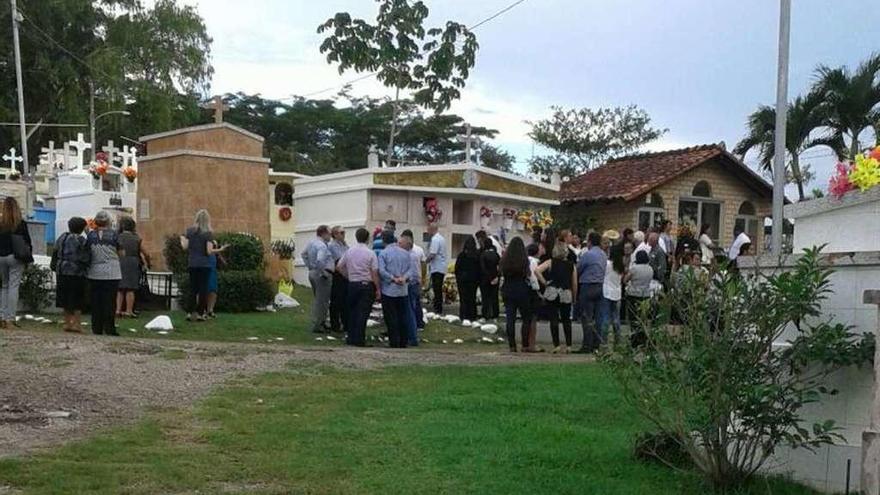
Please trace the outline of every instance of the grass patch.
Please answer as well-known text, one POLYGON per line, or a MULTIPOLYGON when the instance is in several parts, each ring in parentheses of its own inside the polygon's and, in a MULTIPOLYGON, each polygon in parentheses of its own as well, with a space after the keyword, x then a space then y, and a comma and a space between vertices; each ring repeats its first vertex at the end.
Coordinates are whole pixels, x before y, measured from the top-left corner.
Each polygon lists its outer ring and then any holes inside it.
MULTIPOLYGON (((282 345, 286 344, 305 345, 342 345, 344 338, 337 335, 335 342, 323 336, 321 341, 316 340, 317 335, 311 333, 309 312, 312 299, 310 289, 298 285, 293 296, 301 303, 301 307, 271 312, 262 312, 231 314, 219 314, 217 319, 204 322, 188 322, 184 312, 144 312, 137 319, 124 318, 117 321, 118 331, 122 337, 152 338, 166 340, 241 342, 282 345), (144 325, 159 314, 169 314, 175 329, 166 335, 144 329, 144 325)), ((421 336, 428 341, 420 345, 429 348, 493 349, 497 350, 506 349, 505 344, 500 342, 489 344, 476 342, 487 335, 479 331, 438 321, 430 321, 421 336), (457 345, 452 343, 456 339, 462 339, 465 344, 457 345)), ((19 322, 23 328, 38 331, 60 331, 61 323, 49 324, 23 319, 19 322)), ((368 335, 377 338, 384 330, 383 326, 368 329, 368 335)), ((82 326, 83 331, 90 332, 89 326, 82 326)), ((58 315, 48 315, 53 320, 58 320, 58 315)), ((383 345, 377 339, 370 344, 383 345)), ((493 339, 504 334, 500 331, 493 339)), ((83 320, 89 322, 87 314, 83 320)))
MULTIPOLYGON (((659 495, 708 492, 698 476, 635 460, 632 455, 632 440, 648 427, 622 401, 620 393, 598 364, 562 364, 497 367, 398 367, 375 371, 346 371, 315 367, 268 374, 236 383, 217 392, 191 412, 158 412, 149 420, 30 458, 0 460, 0 482, 27 493, 231 493, 390 494, 494 494, 527 493, 659 495)), ((741 493, 787 495, 816 493, 779 479, 761 479, 741 493)))

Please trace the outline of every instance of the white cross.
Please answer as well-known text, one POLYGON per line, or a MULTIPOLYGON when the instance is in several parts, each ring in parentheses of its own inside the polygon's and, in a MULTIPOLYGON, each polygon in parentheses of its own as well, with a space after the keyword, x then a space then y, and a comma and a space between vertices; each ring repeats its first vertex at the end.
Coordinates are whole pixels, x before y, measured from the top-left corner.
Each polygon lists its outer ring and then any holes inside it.
POLYGON ((130 160, 132 155, 129 151, 129 146, 124 144, 122 150, 119 154, 121 161, 121 168, 127 168, 130 164, 130 160))
POLYGON ((114 147, 114 143, 112 140, 108 140, 106 146, 102 147, 102 151, 107 152, 107 162, 110 166, 114 164, 115 157, 120 148, 114 147))
POLYGON ((41 148, 41 152, 44 154, 41 157, 41 164, 45 166, 46 170, 50 171, 56 168, 59 161, 59 155, 61 150, 54 147, 54 141, 48 141, 48 147, 41 148))
POLYGON ((130 148, 130 165, 136 172, 138 169, 138 164, 137 157, 138 149, 135 145, 130 148))
POLYGON ((72 160, 71 161, 73 166, 68 168, 74 168, 77 170, 83 170, 83 165, 84 151, 92 148, 91 144, 85 141, 83 133, 77 133, 77 141, 70 141, 67 143, 67 147, 74 148, 77 152, 71 156, 72 160))
POLYGON ((21 156, 17 156, 15 148, 10 148, 8 154, 2 156, 2 159, 10 164, 9 168, 16 172, 15 161, 20 163, 24 160, 21 156))

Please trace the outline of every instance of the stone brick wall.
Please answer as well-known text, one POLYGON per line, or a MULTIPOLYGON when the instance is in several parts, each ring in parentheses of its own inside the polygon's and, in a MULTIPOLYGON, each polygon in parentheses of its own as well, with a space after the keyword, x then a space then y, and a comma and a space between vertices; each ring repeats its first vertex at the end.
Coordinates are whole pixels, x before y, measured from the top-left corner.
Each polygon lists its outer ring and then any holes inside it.
MULTIPOLYGON (((711 185, 711 200, 721 202, 720 235, 720 246, 726 249, 733 241, 733 228, 741 204, 745 201, 750 201, 754 205, 759 222, 759 232, 758 239, 752 239, 754 252, 763 252, 763 218, 771 215, 771 200, 749 186, 723 167, 719 162, 710 161, 657 188, 653 192, 660 195, 667 218, 678 221, 679 199, 692 197, 693 186, 703 179, 711 185)), ((646 203, 644 197, 628 202, 621 201, 591 205, 588 209, 589 215, 596 220, 595 226, 596 230, 617 229, 637 226, 637 210, 646 203)))

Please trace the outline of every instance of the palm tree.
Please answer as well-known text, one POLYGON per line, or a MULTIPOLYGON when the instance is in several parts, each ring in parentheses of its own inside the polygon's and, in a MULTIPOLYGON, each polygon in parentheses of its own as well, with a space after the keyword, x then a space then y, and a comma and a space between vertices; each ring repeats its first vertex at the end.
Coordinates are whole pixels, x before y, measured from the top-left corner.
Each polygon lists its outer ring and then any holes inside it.
POLYGON ((880 102, 880 82, 877 77, 880 72, 880 52, 861 63, 853 74, 844 66, 833 69, 824 65, 819 66, 816 71, 817 78, 813 90, 821 93, 826 101, 828 117, 827 125, 842 135, 848 135, 850 139, 849 159, 853 159, 860 150, 859 135, 867 127, 877 127, 880 122, 880 109, 876 108, 880 102))
MULTIPOLYGON (((817 146, 829 146, 839 157, 845 148, 841 135, 837 131, 815 138, 810 138, 817 130, 827 127, 828 118, 822 93, 812 91, 804 96, 799 96, 787 106, 786 149, 789 155, 788 165, 792 178, 798 189, 799 199, 805 199, 805 180, 800 161, 800 156, 804 151, 817 146)), ((733 153, 743 158, 748 151, 757 148, 761 167, 767 171, 772 171, 775 141, 775 127, 776 113, 774 107, 763 105, 748 117, 748 135, 734 147, 733 153)))

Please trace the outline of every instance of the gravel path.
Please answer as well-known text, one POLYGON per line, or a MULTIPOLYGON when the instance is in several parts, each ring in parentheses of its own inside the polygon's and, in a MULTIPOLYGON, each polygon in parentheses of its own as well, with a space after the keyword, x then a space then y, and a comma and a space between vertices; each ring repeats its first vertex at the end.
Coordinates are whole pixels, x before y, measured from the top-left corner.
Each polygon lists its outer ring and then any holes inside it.
POLYGON ((358 349, 340 346, 323 348, 276 345, 167 341, 148 339, 114 338, 27 331, 0 331, 0 443, 0 457, 22 454, 82 437, 98 428, 135 420, 148 409, 186 407, 227 379, 281 369, 289 363, 311 364, 318 363, 348 368, 366 368, 405 364, 437 365, 454 364, 483 365, 551 361, 585 361, 579 356, 511 355, 497 350, 490 352, 425 350, 394 350, 383 348, 358 349))

